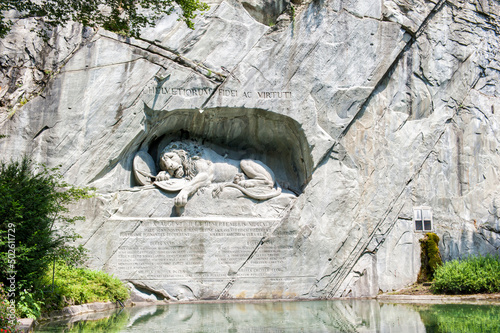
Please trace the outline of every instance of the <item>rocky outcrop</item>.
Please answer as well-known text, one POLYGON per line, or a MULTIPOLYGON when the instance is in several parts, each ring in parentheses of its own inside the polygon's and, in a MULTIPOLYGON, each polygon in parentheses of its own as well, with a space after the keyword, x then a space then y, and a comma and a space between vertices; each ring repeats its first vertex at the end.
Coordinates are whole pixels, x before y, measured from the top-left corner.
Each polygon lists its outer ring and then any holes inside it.
POLYGON ((371 296, 415 282, 420 267, 419 231, 415 231, 414 212, 418 206, 432 209, 432 230, 441 238, 440 248, 444 261, 471 254, 499 253, 500 240, 498 218, 500 98, 499 3, 492 0, 461 1, 387 0, 330 0, 303 4, 272 28, 261 23, 238 2, 212 2, 210 11, 196 20, 195 30, 189 30, 173 17, 165 17, 153 28, 144 29, 139 39, 127 38, 102 30, 92 32, 73 24, 55 32, 47 45, 26 29, 30 21, 18 20, 11 35, 3 40, 1 133, 0 148, 4 160, 29 153, 50 166, 60 165, 68 182, 97 187, 100 195, 73 208, 75 213, 85 214, 87 220, 76 228, 93 255, 90 265, 108 270, 148 294, 175 300, 243 298, 324 298, 340 296, 371 296), (225 158, 260 160, 272 169, 284 195, 265 201, 253 200, 228 187, 218 199, 213 197, 214 182, 191 195, 180 215, 175 208, 175 193, 162 192, 153 186, 138 187, 134 180, 132 165, 136 151, 148 152, 157 162, 159 152, 171 141, 193 139, 225 158), (22 79, 34 74, 45 77, 40 80, 22 79))

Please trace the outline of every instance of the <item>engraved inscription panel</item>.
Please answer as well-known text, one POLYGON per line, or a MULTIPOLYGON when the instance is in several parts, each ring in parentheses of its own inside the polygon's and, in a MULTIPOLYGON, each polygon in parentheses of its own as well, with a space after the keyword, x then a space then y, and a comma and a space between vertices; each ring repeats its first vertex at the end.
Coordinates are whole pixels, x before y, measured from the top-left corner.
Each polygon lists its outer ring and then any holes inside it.
POLYGON ((119 224, 122 231, 125 224, 131 230, 119 232, 120 244, 108 262, 110 268, 118 278, 130 280, 174 280, 188 277, 200 280, 211 280, 234 276, 242 277, 271 276, 282 276, 283 270, 282 265, 293 249, 287 246, 261 244, 262 238, 275 227, 279 220, 275 219, 205 219, 183 218, 147 219, 134 219, 112 221, 119 224))

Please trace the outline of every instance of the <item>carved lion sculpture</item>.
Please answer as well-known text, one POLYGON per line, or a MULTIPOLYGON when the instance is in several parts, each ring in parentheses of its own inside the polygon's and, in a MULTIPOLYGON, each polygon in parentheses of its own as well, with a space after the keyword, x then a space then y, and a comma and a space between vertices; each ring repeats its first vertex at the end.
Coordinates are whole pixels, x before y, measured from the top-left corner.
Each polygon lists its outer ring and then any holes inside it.
POLYGON ((257 160, 245 159, 239 161, 225 158, 208 148, 202 147, 191 141, 172 142, 161 151, 159 165, 161 170, 156 177, 154 184, 158 187, 167 191, 180 191, 174 200, 175 206, 183 207, 187 204, 188 198, 200 189, 215 183, 221 184, 213 191, 214 196, 218 195, 225 187, 232 187, 237 189, 247 196, 257 200, 268 200, 281 194, 281 188, 274 188, 275 180, 273 172, 263 163, 257 160), (184 181, 171 182, 176 179, 184 181))

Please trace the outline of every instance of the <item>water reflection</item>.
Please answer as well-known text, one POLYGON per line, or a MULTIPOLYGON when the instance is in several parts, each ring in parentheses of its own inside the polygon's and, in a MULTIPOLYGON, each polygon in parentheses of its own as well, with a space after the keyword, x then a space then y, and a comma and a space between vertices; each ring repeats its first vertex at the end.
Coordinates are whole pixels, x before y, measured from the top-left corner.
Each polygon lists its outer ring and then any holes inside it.
POLYGON ((428 332, 500 332, 500 306, 484 305, 473 305, 437 304, 429 306, 415 306, 415 309, 419 312, 428 332))
POLYGON ((130 308, 112 313, 106 318, 82 317, 66 321, 48 323, 37 328, 36 332, 207 332, 236 332, 240 333, 261 332, 412 332, 495 332, 500 331, 500 306, 482 305, 418 305, 379 303, 375 300, 343 300, 336 301, 285 302, 200 304, 176 304, 172 305, 130 308))

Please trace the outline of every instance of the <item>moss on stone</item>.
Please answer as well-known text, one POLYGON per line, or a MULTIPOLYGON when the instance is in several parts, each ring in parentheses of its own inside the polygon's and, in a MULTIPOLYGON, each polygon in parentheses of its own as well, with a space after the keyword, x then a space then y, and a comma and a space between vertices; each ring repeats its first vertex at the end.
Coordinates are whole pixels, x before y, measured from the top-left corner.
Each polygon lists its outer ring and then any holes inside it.
POLYGON ((424 238, 420 240, 421 246, 421 266, 420 271, 418 277, 418 282, 420 283, 428 281, 433 281, 434 273, 438 266, 442 266, 442 261, 438 245, 439 241, 439 237, 434 233, 427 233, 424 238))

